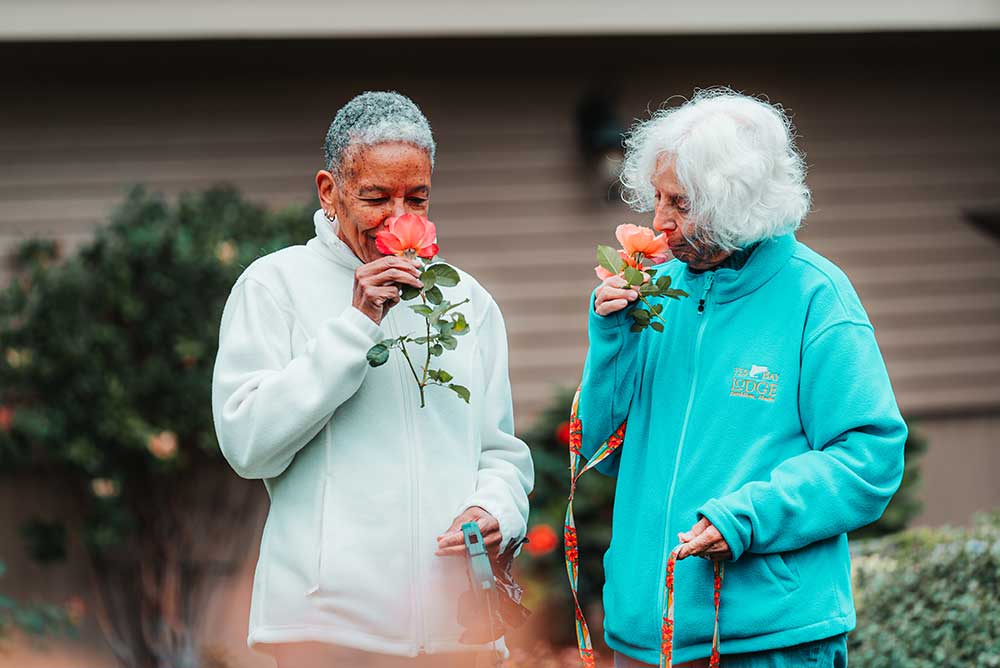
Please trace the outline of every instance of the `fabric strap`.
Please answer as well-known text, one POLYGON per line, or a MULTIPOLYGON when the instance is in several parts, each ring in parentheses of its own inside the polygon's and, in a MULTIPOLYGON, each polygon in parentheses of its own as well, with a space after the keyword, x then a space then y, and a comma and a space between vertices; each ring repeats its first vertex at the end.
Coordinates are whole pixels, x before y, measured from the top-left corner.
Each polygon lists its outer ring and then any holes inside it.
MULTIPOLYGON (((571 485, 564 525, 565 564, 575 606, 576 632, 580 657, 585 668, 595 668, 595 658, 589 630, 578 596, 579 552, 577 532, 573 510, 573 504, 577 483, 582 475, 610 456, 622 446, 627 423, 627 418, 600 446, 581 468, 582 424, 578 416, 578 407, 580 392, 578 388, 573 400, 570 419, 569 448, 571 485)), ((664 608, 662 612, 660 668, 672 668, 672 658, 674 627, 674 573, 677 554, 681 546, 672 549, 668 557, 664 582, 664 608)), ((710 668, 719 668, 720 662, 719 616, 721 587, 724 574, 724 563, 714 559, 714 626, 710 664, 710 668)))

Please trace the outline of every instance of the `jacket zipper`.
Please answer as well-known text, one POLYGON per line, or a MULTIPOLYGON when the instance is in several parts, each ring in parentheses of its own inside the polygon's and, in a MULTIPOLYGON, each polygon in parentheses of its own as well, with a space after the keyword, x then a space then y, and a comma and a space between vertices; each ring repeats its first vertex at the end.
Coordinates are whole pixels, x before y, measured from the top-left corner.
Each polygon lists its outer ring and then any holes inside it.
MULTIPOLYGON (((419 447, 407 448, 407 461, 409 465, 411 488, 411 537, 410 542, 411 556, 410 563, 414 565, 411 592, 413 603, 412 610, 417 631, 418 655, 426 654, 425 625, 422 600, 419 551, 417 544, 420 538, 419 521, 419 478, 416 459, 419 447)), ((417 436, 412 417, 413 404, 407 387, 410 377, 406 368, 402 366, 406 362, 399 362, 397 357, 397 368, 402 387, 407 434, 417 436)), ((398 334, 391 312, 385 318, 391 337, 395 338, 398 334)))
MULTIPOLYGON (((697 367, 700 357, 700 350, 707 319, 702 317, 696 336, 692 364, 692 381, 675 459, 672 477, 668 492, 666 515, 664 519, 664 538, 660 570, 658 592, 658 604, 657 616, 662 615, 664 603, 664 580, 666 576, 666 565, 669 553, 674 544, 670 539, 670 521, 672 510, 672 505, 682 452, 685 443, 687 430, 697 386, 697 367)), ((696 312, 701 316, 705 314, 705 306, 716 274, 712 272, 706 276, 706 283, 696 312)))

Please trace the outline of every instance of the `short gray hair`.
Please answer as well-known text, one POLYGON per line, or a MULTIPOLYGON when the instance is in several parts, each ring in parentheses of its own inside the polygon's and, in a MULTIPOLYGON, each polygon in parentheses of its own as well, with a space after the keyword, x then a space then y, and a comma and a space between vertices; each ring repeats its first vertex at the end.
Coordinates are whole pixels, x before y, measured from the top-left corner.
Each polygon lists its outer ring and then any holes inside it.
POLYGON ((811 196, 805 181, 806 165, 794 142, 795 134, 790 120, 780 106, 724 88, 696 91, 692 99, 679 106, 656 111, 649 120, 636 122, 625 139, 626 153, 621 175, 624 201, 637 211, 651 211, 654 207, 654 189, 651 183, 658 156, 667 154, 673 157, 678 181, 685 188, 690 205, 689 219, 694 225, 694 240, 711 243, 725 250, 735 250, 761 240, 795 231, 810 208, 811 196))
POLYGON ((369 91, 356 96, 340 109, 329 126, 324 145, 325 164, 328 170, 339 176, 343 165, 343 159, 348 147, 355 144, 368 145, 390 142, 405 142, 427 151, 433 168, 436 146, 428 121, 417 105, 407 97, 396 92, 375 92, 369 91))

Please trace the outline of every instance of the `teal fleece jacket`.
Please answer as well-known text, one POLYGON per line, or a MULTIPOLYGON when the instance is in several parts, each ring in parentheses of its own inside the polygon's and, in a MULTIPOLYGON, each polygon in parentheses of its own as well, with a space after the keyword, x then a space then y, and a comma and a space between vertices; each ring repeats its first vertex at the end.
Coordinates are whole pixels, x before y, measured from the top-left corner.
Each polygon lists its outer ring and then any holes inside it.
MULTIPOLYGON (((605 556, 605 638, 610 647, 643 662, 658 664, 665 562, 678 537, 704 516, 716 526, 732 550, 721 592, 720 634, 722 655, 780 648, 848 632, 855 624, 846 533, 878 519, 901 481, 907 428, 900 415, 871 323, 844 272, 788 234, 759 244, 742 268, 693 273, 677 260, 656 267, 691 297, 664 301, 665 332, 631 333, 628 309, 601 317, 590 307, 589 346, 579 405, 585 458, 628 417, 623 447, 597 469, 617 478, 612 540, 605 556)), ((674 661, 683 662, 709 656, 713 629, 712 566, 706 559, 690 558, 676 563, 674 661)))

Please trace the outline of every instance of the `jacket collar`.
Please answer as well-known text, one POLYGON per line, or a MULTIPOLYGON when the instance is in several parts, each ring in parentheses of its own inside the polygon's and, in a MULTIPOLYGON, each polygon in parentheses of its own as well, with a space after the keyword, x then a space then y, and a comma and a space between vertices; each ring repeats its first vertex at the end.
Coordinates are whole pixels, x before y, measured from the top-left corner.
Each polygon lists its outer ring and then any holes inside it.
POLYGON ((352 270, 362 265, 362 262, 354 253, 337 235, 338 222, 335 218, 332 222, 327 219, 323 209, 318 209, 314 214, 314 223, 317 236, 306 244, 329 259, 352 270))
MULTIPOLYGON (((794 233, 762 241, 754 250, 744 266, 738 270, 727 268, 717 269, 714 273, 713 291, 716 303, 725 303, 733 301, 749 294, 761 287, 777 274, 787 263, 794 252, 796 241, 794 233)), ((685 268, 685 278, 690 282, 703 280, 708 272, 697 273, 685 268)))

